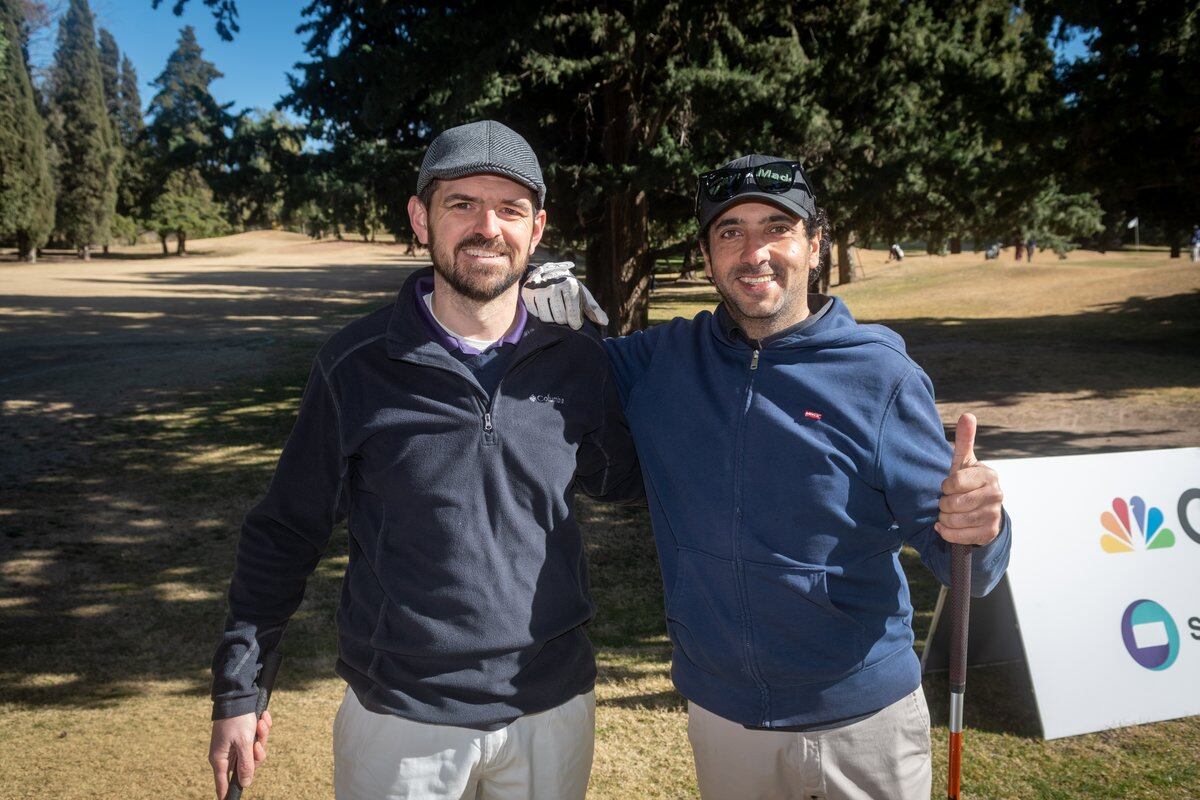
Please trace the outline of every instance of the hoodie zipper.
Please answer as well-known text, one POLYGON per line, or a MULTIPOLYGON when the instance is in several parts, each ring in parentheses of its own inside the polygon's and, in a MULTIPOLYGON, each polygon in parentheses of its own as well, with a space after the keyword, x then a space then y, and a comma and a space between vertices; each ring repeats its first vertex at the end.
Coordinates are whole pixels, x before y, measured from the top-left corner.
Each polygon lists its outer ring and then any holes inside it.
POLYGON ((749 600, 741 549, 742 486, 744 445, 744 431, 754 393, 754 380, 760 356, 761 343, 754 340, 751 344, 753 351, 749 365, 748 378, 735 437, 734 514, 732 536, 735 582, 739 597, 742 626, 744 658, 747 669, 760 692, 763 721, 769 720, 770 701, 768 688, 759 673, 755 656, 749 613, 749 600))

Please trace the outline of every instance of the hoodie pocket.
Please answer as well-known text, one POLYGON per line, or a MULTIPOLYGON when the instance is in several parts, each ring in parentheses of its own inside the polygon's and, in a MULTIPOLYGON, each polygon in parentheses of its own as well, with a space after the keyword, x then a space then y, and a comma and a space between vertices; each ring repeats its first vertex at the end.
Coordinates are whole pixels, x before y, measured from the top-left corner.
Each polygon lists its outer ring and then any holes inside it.
POLYGON ((668 632, 678 655, 705 672, 732 680, 750 680, 743 655, 742 626, 737 604, 737 590, 733 562, 688 549, 678 549, 676 571, 666 609, 668 632))
POLYGON ((753 638, 753 651, 759 674, 767 684, 779 686, 831 681, 860 669, 866 654, 864 630, 858 622, 835 606, 829 597, 826 572, 821 567, 801 566, 779 566, 748 562, 744 564, 753 638))

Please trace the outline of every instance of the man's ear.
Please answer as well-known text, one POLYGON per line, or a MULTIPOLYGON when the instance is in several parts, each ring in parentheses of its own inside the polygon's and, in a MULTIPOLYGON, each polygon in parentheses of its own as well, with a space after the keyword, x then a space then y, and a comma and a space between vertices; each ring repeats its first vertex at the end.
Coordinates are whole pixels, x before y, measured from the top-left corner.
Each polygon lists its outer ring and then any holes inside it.
POLYGON ((820 266, 821 238, 821 231, 819 230, 809 239, 810 251, 808 259, 808 266, 810 270, 818 270, 820 266))
POLYGON ((407 207, 410 223, 420 243, 424 245, 428 245, 429 215, 428 210, 418 197, 415 195, 410 197, 407 207))
POLYGON ((533 218, 533 225, 529 253, 531 256, 533 254, 540 242, 544 233, 547 217, 545 209, 539 209, 533 218))
MULTIPOLYGON (((704 261, 705 273, 710 281, 714 280, 709 246, 702 245, 700 248, 703 260, 704 261)), ((707 232, 703 235, 707 237, 707 232)))

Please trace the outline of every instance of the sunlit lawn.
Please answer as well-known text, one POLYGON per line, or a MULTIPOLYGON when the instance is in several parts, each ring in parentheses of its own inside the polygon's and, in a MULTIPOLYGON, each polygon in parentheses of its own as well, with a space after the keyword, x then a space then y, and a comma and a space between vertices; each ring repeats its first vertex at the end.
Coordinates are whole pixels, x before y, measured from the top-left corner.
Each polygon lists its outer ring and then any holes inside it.
MULTIPOLYGON (((264 488, 291 421, 316 342, 304 338, 281 346, 275 370, 260 378, 140 405, 91 425, 85 432, 92 458, 8 491, 0 516, 6 536, 0 580, 0 798, 205 797, 212 789, 205 759, 208 731, 208 662, 220 628, 238 521, 264 488)), ((920 349, 931 372, 960 404, 1000 394, 1083 392, 1105 403, 1167 403, 1194 410, 1199 396, 1200 268, 1152 254, 1055 259, 1044 257, 1032 266, 968 259, 911 259, 900 267, 867 262, 867 280, 837 291, 862 320, 890 320, 920 349), (1156 380, 1133 379, 1150 361, 1156 380), (990 369, 988 353, 1006 354, 990 369)), ((581 502, 598 615, 591 629, 600 662, 597 752, 591 795, 598 798, 671 798, 695 795, 682 700, 671 687, 656 559, 645 512, 581 502)), ((1000 798, 1200 798, 1200 719, 1181 720, 1050 742, 1041 740, 1027 677, 1020 665, 973 671, 967 708, 966 796, 1000 798)), ((347 547, 341 531, 310 584, 306 602, 287 633, 270 759, 248 798, 318 798, 330 796, 332 720, 344 686, 331 672, 335 653, 333 614, 347 547)), ((710 307, 716 298, 706 285, 683 287, 661 280, 652 314, 656 321, 710 307)), ((946 684, 934 675, 925 682, 934 719, 935 795, 942 789, 946 684)), ((937 588, 915 559, 907 558, 920 643, 928 629, 937 588)), ((1200 444, 1200 419, 1192 420, 1192 444, 1200 444)))

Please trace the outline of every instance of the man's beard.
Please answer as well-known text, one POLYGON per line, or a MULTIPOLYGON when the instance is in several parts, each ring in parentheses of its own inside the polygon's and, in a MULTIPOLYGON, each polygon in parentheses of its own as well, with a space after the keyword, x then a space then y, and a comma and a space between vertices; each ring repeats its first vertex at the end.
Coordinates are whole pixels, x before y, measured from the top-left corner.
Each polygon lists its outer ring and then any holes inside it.
MULTIPOLYGON (((736 321, 753 320, 765 322, 777 317, 787 315, 797 299, 793 295, 787 282, 789 275, 786 269, 774 263, 769 263, 769 267, 780 290, 780 297, 778 305, 772 309, 765 310, 760 308, 747 309, 738 303, 738 297, 733 290, 739 278, 764 274, 761 266, 741 266, 727 276, 724 282, 714 281, 714 285, 725 304, 727 309, 736 321)), ((800 302, 806 302, 806 295, 801 293, 800 302)))
POLYGON ((496 299, 518 282, 524 273, 528 260, 528 252, 519 257, 501 236, 491 240, 477 233, 458 242, 451 253, 445 253, 440 249, 432 230, 430 230, 430 252, 434 270, 444 279, 455 292, 476 302, 486 302, 496 299), (465 248, 484 249, 507 256, 509 261, 509 270, 486 273, 458 264, 459 253, 465 248))

